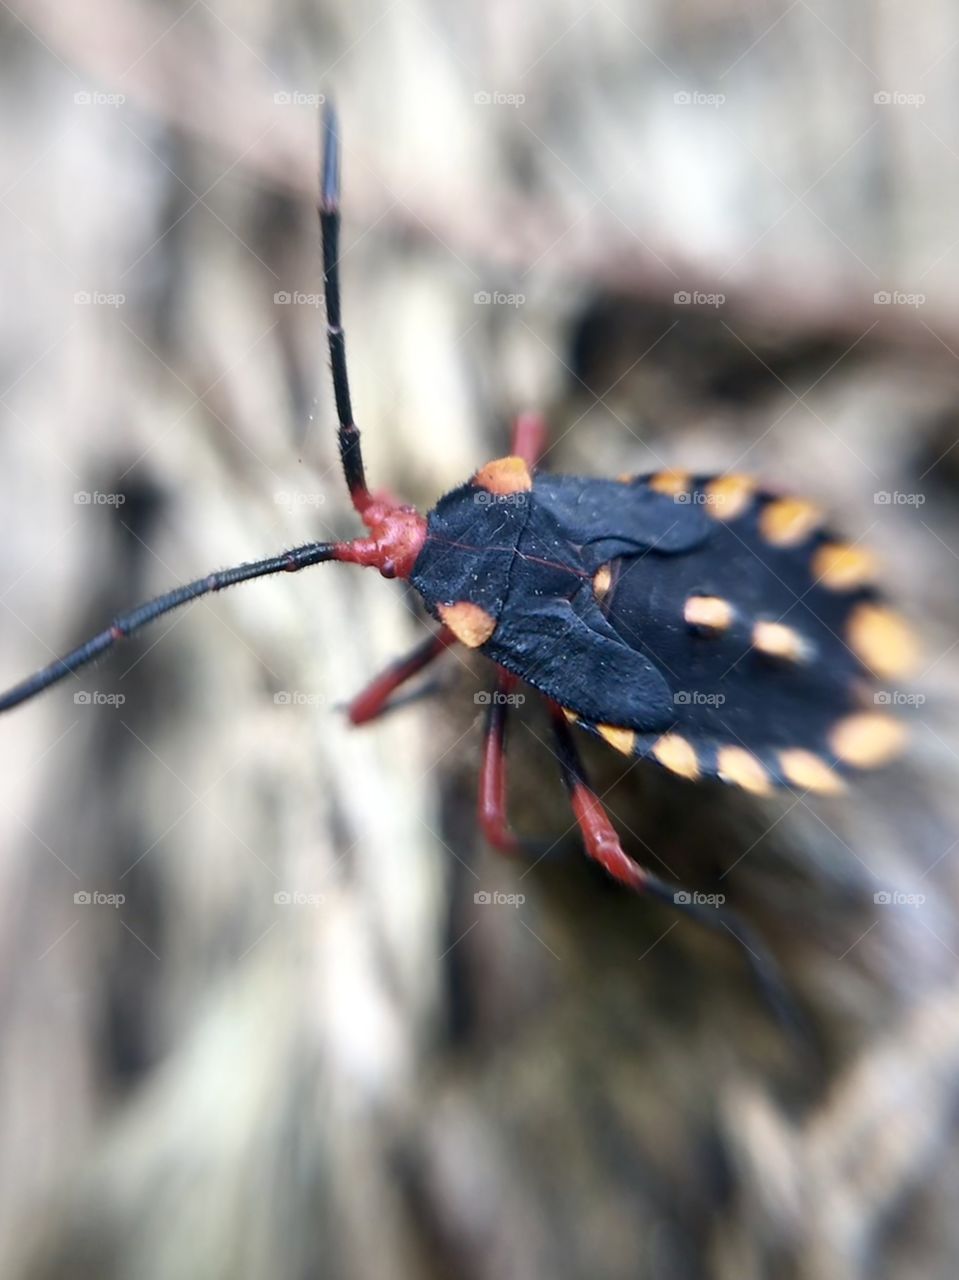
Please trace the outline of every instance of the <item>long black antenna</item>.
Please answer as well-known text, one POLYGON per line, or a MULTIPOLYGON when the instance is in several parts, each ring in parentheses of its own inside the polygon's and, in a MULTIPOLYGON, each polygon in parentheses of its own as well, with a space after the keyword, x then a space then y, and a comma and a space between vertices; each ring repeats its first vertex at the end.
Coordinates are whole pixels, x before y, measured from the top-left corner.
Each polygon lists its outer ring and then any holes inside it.
POLYGON ((5 711, 31 698, 98 657, 118 641, 131 635, 158 617, 199 597, 250 579, 277 573, 297 571, 310 565, 337 559, 337 543, 309 543, 267 559, 248 563, 212 573, 203 578, 176 588, 116 617, 107 629, 0 695, 0 712, 5 711))
MULTIPOLYGON (((0 712, 9 710, 70 675, 162 615, 197 598, 253 578, 298 570, 325 561, 348 559, 358 563, 380 563, 376 560, 348 554, 352 544, 311 542, 269 558, 218 571, 174 589, 116 617, 108 628, 0 695, 0 712)), ((362 516, 371 500, 365 479, 358 429, 353 422, 340 307, 338 249, 340 220, 339 201, 340 148, 336 112, 328 103, 323 117, 323 147, 319 214, 321 228, 329 346, 339 427, 339 445, 344 473, 354 505, 362 516)))
POLYGON ((342 326, 339 273, 340 189, 340 146, 338 118, 332 103, 326 102, 322 121, 323 147, 321 166, 319 217, 321 230, 328 340, 338 423, 339 452, 346 481, 354 506, 362 514, 371 499, 366 483, 359 429, 354 423, 345 352, 345 336, 342 326))

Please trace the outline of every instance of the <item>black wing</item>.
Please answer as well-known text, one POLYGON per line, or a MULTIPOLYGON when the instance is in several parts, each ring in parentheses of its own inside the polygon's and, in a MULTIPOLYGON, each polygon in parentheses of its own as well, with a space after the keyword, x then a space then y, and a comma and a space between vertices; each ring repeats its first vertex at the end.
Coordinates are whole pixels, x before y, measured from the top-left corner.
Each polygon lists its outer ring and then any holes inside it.
POLYGON ((784 783, 825 792, 839 790, 842 769, 883 764, 902 743, 902 727, 882 709, 896 698, 894 684, 910 665, 913 647, 908 631, 871 585, 871 562, 864 550, 836 539, 823 529, 811 504, 769 494, 752 494, 722 479, 690 481, 688 503, 705 513, 713 528, 706 538, 680 555, 628 555, 612 561, 602 610, 618 636, 652 661, 669 688, 672 721, 666 734, 637 731, 628 717, 578 715, 583 726, 630 754, 647 755, 688 778, 715 776, 760 792, 784 783), (726 503, 710 501, 711 493, 724 494, 726 503), (877 676, 888 687, 876 689, 877 676))

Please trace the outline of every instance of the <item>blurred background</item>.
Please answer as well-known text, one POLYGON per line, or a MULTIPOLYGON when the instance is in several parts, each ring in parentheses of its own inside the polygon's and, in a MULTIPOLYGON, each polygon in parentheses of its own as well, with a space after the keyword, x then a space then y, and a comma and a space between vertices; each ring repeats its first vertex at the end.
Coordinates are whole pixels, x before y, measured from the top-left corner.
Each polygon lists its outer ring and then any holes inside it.
MULTIPOLYGON (((692 888, 723 893, 772 950, 809 1025, 804 1052, 783 1038, 729 940, 619 892, 565 851, 531 869, 490 853, 474 824, 484 665, 458 652, 434 668, 435 696, 352 732, 338 707, 384 663, 422 637, 424 622, 404 588, 338 565, 248 585, 170 616, 111 658, 0 722, 0 1269, 5 1277, 557 1278, 948 1277, 959 1269, 959 941, 956 910, 959 489, 959 15, 950 4, 733 0, 529 4, 268 0, 8 0, 0 13, 0 266, 0 684, 10 683, 99 628, 118 610, 212 569, 357 529, 336 462, 314 207, 319 105, 335 94, 344 136, 343 288, 351 370, 370 477, 424 507, 507 447, 510 416, 531 405, 550 415, 550 468, 593 475, 658 469, 747 470, 816 499, 882 556, 887 584, 924 638, 921 680, 887 693, 913 724, 912 753, 837 801, 788 793, 767 801, 680 780, 583 744, 629 851, 692 888)), ((542 710, 529 701, 512 727, 512 811, 523 833, 569 836, 542 710)))

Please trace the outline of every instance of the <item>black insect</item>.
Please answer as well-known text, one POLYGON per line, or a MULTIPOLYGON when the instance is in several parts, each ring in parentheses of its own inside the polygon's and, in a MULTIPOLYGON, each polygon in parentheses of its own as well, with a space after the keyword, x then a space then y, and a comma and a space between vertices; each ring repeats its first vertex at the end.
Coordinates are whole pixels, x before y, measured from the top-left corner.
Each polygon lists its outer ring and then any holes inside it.
MULTIPOLYGON (((497 664, 500 695, 521 680, 544 696, 549 708, 560 766, 587 852, 619 882, 675 902, 677 892, 628 857, 582 766, 570 725, 589 730, 629 756, 646 756, 686 779, 717 778, 761 795, 781 785, 823 793, 838 792, 846 771, 882 764, 897 751, 902 735, 898 722, 874 707, 871 681, 900 676, 912 658, 912 640, 902 621, 878 598, 869 553, 828 534, 813 504, 761 491, 746 476, 695 477, 673 471, 613 480, 537 474, 546 432, 538 415, 523 414, 516 423, 511 456, 491 461, 426 515, 368 489, 349 390, 339 292, 339 145, 336 115, 326 109, 320 212, 328 331, 342 464, 351 499, 369 534, 347 542, 309 543, 268 559, 212 573, 122 614, 100 634, 0 696, 0 710, 8 710, 62 679, 161 615, 195 598, 255 578, 334 560, 363 565, 411 582, 441 626, 424 644, 383 673, 349 707, 351 721, 364 724, 386 709, 396 689, 457 641, 481 652, 497 664)), ((505 814, 505 739, 508 698, 490 699, 480 786, 480 819, 488 840, 503 850, 519 849, 505 814)))

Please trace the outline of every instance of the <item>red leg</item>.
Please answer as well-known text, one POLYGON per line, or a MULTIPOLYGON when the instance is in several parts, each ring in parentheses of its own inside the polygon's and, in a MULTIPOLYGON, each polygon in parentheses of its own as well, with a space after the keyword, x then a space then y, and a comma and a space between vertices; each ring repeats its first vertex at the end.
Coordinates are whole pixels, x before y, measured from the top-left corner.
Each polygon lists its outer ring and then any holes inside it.
POLYGON ((517 417, 513 429, 512 455, 522 458, 532 470, 538 463, 542 455, 547 436, 547 426, 544 418, 538 412, 526 411, 517 417))
POLYGON ((557 752, 563 779, 588 855, 599 863, 613 878, 635 890, 642 891, 647 887, 650 875, 623 851, 619 838, 601 802, 589 785, 571 731, 561 707, 551 702, 549 706, 557 747, 557 752))
POLYGON ((395 661, 348 703, 347 712, 349 721, 356 726, 370 722, 387 710, 392 694, 404 683, 422 670, 456 642, 456 637, 448 628, 443 627, 410 653, 395 661))
POLYGON ((512 855, 524 853, 523 843, 511 832, 506 814, 506 747, 509 698, 517 683, 517 678, 500 667, 495 691, 491 696, 487 714, 479 788, 478 814, 481 827, 488 842, 499 851, 512 855))
POLYGON ((550 701, 549 706, 562 774, 587 852, 616 880, 637 891, 645 892, 692 917, 715 931, 723 931, 736 942, 768 1007, 798 1048, 808 1049, 808 1033, 805 1022, 770 953, 747 925, 728 908, 702 905, 697 895, 683 891, 648 871, 625 854, 615 831, 599 799, 589 785, 570 728, 560 706, 550 701))

